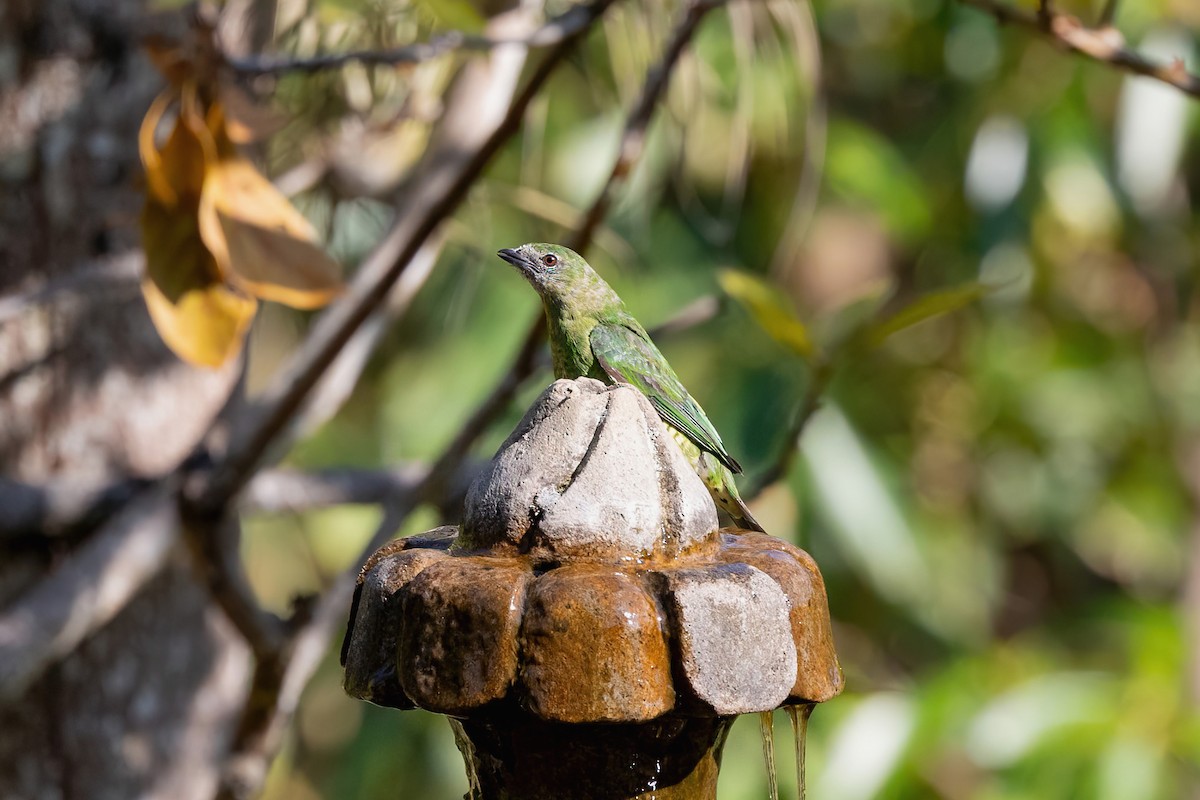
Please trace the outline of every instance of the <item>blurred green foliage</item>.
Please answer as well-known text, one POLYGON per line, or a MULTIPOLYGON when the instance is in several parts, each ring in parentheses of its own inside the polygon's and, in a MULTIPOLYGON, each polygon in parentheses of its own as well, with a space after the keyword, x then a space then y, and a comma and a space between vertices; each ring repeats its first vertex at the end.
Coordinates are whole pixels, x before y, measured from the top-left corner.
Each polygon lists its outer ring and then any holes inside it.
MULTIPOLYGON (((810 798, 1178 798, 1200 788, 1197 611, 1182 600, 1200 601, 1200 328, 1197 299, 1200 103, 1065 54, 949 0, 822 0, 814 4, 829 112, 824 179, 812 214, 792 215, 813 105, 803 5, 786 2, 737 3, 711 14, 677 73, 642 160, 591 253, 595 263, 648 326, 723 286, 748 305, 725 301, 717 317, 661 340, 661 347, 752 475, 772 462, 810 377, 811 347, 830 359, 835 377, 786 480, 768 488, 753 507, 767 528, 810 549, 824 570, 848 692, 813 715, 809 748, 810 798)), ((496 248, 564 236, 564 211, 586 206, 610 165, 623 117, 670 26, 675 8, 620 2, 561 73, 453 221, 441 262, 342 413, 291 456, 296 465, 382 465, 433 458, 504 372, 538 306, 534 293, 493 255, 496 248)), ((267 796, 457 798, 467 788, 447 725, 428 713, 378 710, 344 697, 333 653, 308 690, 267 796)), ((302 160, 309 144, 353 119, 372 120, 443 89, 457 56, 413 68, 357 70, 281 78, 274 94, 291 121, 268 152, 277 173, 302 160)), ((249 519, 245 554, 257 589, 277 608, 349 565, 379 516, 375 508, 249 519)), ((298 53, 396 45, 451 26, 477 31, 491 7, 458 0, 316 1, 281 24, 278 47, 298 53)), ((1189 0, 1124 3, 1116 20, 1130 43, 1195 59, 1200 13, 1189 0)), ((314 188, 300 203, 330 234, 335 251, 352 264, 387 226, 387 204, 314 188)), ((766 796, 756 719, 739 720, 725 754, 722 800, 766 796)), ((266 374, 299 336, 295 315, 276 310, 261 319, 253 337, 253 375, 266 374)), ((479 447, 488 456, 550 376, 541 373, 479 447)), ((402 164, 423 146, 421 122, 405 116, 389 157, 402 164)), ((794 789, 785 716, 777 724, 784 791, 794 789)), ((431 511, 409 520, 407 533, 437 524, 431 511)), ((1093 20, 1101 3, 1077 2, 1070 8, 1093 20)))

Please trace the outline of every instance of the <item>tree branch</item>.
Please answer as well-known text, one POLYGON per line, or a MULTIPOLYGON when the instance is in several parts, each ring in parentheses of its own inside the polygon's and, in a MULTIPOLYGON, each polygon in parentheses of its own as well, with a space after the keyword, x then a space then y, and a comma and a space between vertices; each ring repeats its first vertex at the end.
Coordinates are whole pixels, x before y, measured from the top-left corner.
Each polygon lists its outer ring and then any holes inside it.
POLYGON ((52 663, 73 650, 86 636, 112 619, 150 578, 162 568, 178 535, 180 523, 174 497, 176 481, 165 479, 130 501, 56 570, 46 576, 0 616, 0 703, 15 700, 52 663))
MULTIPOLYGON (((331 469, 312 472, 282 468, 265 471, 256 475, 240 498, 239 511, 253 513, 295 513, 337 505, 394 503, 414 493, 430 470, 426 465, 411 463, 393 468, 376 470, 348 468, 331 469)), ((461 497, 481 466, 469 461, 449 477, 445 498, 461 497)), ((442 501, 442 497, 430 497, 429 501, 442 501)))
POLYGON ((367 66, 394 66, 418 64, 455 51, 483 52, 507 45, 519 45, 533 50, 558 45, 590 26, 594 18, 590 7, 595 3, 578 5, 527 35, 506 37, 468 34, 458 31, 450 31, 439 34, 428 41, 385 50, 364 50, 304 57, 295 57, 279 55, 263 55, 241 58, 227 56, 225 62, 233 71, 246 76, 277 74, 289 72, 309 73, 342 67, 350 63, 358 63, 367 66))
POLYGON ((201 582, 208 587, 209 593, 251 648, 257 661, 270 660, 287 645, 287 629, 284 620, 263 608, 256 598, 245 573, 240 554, 241 526, 237 516, 229 514, 219 519, 184 519, 185 539, 192 551, 192 563, 201 582))
POLYGON ((693 36, 699 23, 710 10, 722 4, 720 0, 698 0, 689 5, 675 28, 658 64, 648 73, 638 99, 628 115, 618 149, 617 157, 601 190, 584 216, 581 223, 568 240, 567 246, 582 254, 591 243, 596 229, 607 214, 615 188, 626 180, 643 153, 647 129, 681 55, 693 36))
POLYGON ((33 539, 61 538, 100 524, 122 507, 148 485, 149 481, 134 479, 121 480, 114 482, 86 482, 78 480, 61 480, 35 485, 0 477, 0 542, 33 539))
POLYGON ((1037 14, 1030 14, 998 0, 960 0, 958 1, 991 14, 1001 23, 1012 24, 1038 33, 1065 49, 1116 69, 1162 81, 1193 97, 1200 98, 1200 76, 1188 73, 1181 58, 1167 64, 1158 63, 1124 47, 1120 33, 1109 27, 1096 29, 1085 26, 1076 18, 1070 15, 1056 12, 1044 4, 1037 14))

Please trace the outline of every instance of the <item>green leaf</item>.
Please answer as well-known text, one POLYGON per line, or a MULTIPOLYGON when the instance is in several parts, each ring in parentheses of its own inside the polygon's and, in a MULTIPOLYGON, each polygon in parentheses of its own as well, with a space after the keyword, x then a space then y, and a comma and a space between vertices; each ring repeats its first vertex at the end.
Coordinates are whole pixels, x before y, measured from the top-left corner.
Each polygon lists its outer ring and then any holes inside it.
POLYGON ((719 272, 718 279, 724 292, 742 305, 754 319, 773 339, 806 359, 812 359, 815 354, 815 349, 807 328, 780 294, 779 290, 756 276, 744 272, 726 269, 719 272))
POLYGON ((877 346, 892 335, 929 319, 947 314, 968 306, 997 287, 974 282, 958 286, 924 295, 891 316, 870 326, 866 331, 866 340, 870 346, 877 346))

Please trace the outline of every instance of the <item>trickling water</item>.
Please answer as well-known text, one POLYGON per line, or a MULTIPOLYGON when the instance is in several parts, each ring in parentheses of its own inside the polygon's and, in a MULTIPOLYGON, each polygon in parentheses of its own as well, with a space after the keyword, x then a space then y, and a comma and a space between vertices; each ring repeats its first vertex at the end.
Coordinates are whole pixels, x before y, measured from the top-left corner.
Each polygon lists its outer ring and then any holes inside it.
POLYGON ((774 753, 773 711, 765 711, 759 713, 763 750, 768 779, 770 800, 778 800, 778 785, 774 753))
POLYGON ((812 703, 796 705, 788 705, 785 709, 791 720, 794 742, 798 792, 798 800, 806 800, 806 766, 805 749, 808 721, 814 707, 812 703))

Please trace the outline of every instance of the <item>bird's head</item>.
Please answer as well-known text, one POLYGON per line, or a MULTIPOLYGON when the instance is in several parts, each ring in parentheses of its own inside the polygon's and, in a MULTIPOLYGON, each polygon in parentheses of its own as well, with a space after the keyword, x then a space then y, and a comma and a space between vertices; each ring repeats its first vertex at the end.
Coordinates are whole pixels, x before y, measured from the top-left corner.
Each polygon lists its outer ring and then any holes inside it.
POLYGON ((571 289, 577 287, 594 273, 583 257, 566 247, 547 243, 528 243, 514 249, 500 249, 497 255, 518 269, 540 294, 546 297, 560 297, 569 293, 571 289))

